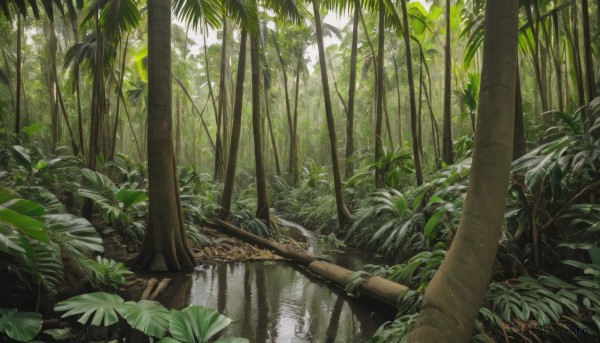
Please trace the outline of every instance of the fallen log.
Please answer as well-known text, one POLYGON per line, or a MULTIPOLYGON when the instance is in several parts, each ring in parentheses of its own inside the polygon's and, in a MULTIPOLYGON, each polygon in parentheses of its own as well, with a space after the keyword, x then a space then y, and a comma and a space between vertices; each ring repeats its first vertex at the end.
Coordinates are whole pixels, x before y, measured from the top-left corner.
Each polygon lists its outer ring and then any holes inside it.
POLYGON ((150 295, 154 287, 158 282, 159 281, 155 278, 151 278, 151 279, 147 281, 147 285, 140 298, 140 300, 147 300, 150 295))
MULTIPOLYGON (((229 223, 219 220, 216 223, 210 222, 210 226, 220 229, 226 233, 237 237, 245 241, 265 249, 273 250, 280 255, 289 259, 296 263, 306 267, 313 273, 322 278, 345 288, 347 281, 355 272, 328 262, 322 261, 310 253, 300 252, 277 243, 260 237, 236 227, 229 223)), ((401 298, 409 289, 408 287, 377 276, 364 278, 358 286, 359 293, 387 304, 393 307, 398 307, 398 303, 401 298)))
POLYGON ((148 300, 155 300, 158 296, 167 286, 171 280, 170 278, 166 278, 160 281, 160 282, 154 291, 149 297, 148 300))

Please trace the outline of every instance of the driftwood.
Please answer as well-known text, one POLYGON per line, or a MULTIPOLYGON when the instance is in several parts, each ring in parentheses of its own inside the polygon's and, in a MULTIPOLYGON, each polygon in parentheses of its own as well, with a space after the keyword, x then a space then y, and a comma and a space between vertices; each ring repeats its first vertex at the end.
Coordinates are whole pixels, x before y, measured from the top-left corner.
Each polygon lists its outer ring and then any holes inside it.
POLYGON ((154 287, 158 282, 159 281, 155 278, 151 278, 151 279, 147 281, 147 285, 140 298, 140 300, 147 300, 150 295, 154 287))
POLYGON ((170 278, 166 278, 162 280, 161 280, 156 289, 152 293, 148 299, 149 300, 155 300, 158 296, 167 286, 171 280, 170 278))
MULTIPOLYGON (((352 271, 328 262, 322 261, 312 254, 301 252, 295 250, 274 242, 257 236, 241 229, 229 223, 219 220, 214 223, 208 223, 209 225, 220 229, 226 233, 232 235, 250 243, 255 244, 262 248, 272 250, 278 254, 289 259, 298 264, 307 267, 310 271, 326 280, 333 282, 345 288, 347 280, 355 273, 352 271)), ((377 300, 394 307, 398 307, 398 303, 401 298, 409 289, 408 287, 377 276, 373 276, 364 279, 358 286, 359 293, 377 300)))

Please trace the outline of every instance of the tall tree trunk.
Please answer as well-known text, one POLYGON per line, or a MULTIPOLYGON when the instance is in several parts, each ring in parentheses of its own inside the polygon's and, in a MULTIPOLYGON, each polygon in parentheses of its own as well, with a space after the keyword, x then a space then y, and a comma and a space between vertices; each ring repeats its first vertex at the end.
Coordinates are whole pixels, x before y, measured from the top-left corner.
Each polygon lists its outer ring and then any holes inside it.
POLYGON ((420 186, 423 182, 420 154, 419 144, 417 132, 417 111, 415 99, 415 94, 413 74, 412 57, 411 53, 408 21, 408 16, 406 4, 406 0, 401 0, 403 16, 403 35, 406 53, 407 72, 410 106, 410 112, 413 152, 413 157, 414 161, 417 185, 420 186))
POLYGON ((451 44, 450 19, 450 0, 446 0, 446 28, 445 57, 444 91, 444 102, 443 125, 443 149, 442 156, 445 163, 449 165, 454 163, 452 147, 452 136, 451 131, 452 127, 451 114, 451 63, 452 65, 450 45, 451 44))
POLYGON ((515 115, 514 128, 513 151, 513 160, 515 160, 522 156, 526 153, 526 141, 524 123, 524 117, 522 101, 522 97, 520 75, 519 67, 517 65, 516 76, 515 99, 515 115))
POLYGON ((171 52, 171 11, 170 0, 148 0, 148 148, 148 172, 149 194, 148 226, 144 238, 144 242, 137 260, 138 264, 150 271, 161 272, 194 266, 195 261, 187 241, 179 194, 178 176, 173 148, 172 109, 171 52))
POLYGON ((256 217, 264 221, 270 227, 270 223, 269 206, 267 189, 266 174, 264 164, 263 149, 261 133, 260 90, 261 81, 260 76, 259 35, 258 31, 250 35, 251 72, 252 84, 252 117, 254 144, 257 196, 257 206, 256 217))
POLYGON ((22 89, 21 85, 22 81, 22 37, 23 33, 21 20, 21 15, 17 13, 17 35, 16 68, 16 97, 15 116, 15 120, 14 133, 18 140, 20 136, 21 126, 21 93, 22 89))
MULTIPOLYGON (((285 98, 285 103, 289 136, 289 152, 288 161, 287 172, 293 179, 295 165, 294 161, 295 157, 295 142, 294 137, 295 135, 293 127, 293 121, 290 102, 289 95, 288 77, 283 57, 278 45, 278 43, 276 46, 278 57, 279 62, 281 66, 283 78, 285 98)), ((294 181, 294 185, 296 185, 296 181, 294 181)), ((302 56, 297 57, 302 59, 302 56)))
POLYGON ((526 5, 525 7, 525 11, 528 22, 533 33, 533 40, 534 40, 532 48, 533 55, 532 57, 534 66, 534 70, 539 92, 542 108, 542 112, 548 111, 548 107, 545 89, 544 86, 543 77, 546 77, 542 73, 540 69, 540 55, 539 32, 539 20, 534 21, 532 12, 530 6, 526 5))
POLYGON ((299 170, 298 166, 299 162, 299 146, 297 129, 298 115, 299 96, 300 78, 300 74, 302 67, 303 59, 299 57, 296 69, 296 73, 295 78, 296 78, 295 89, 295 97, 294 104, 293 121, 291 137, 291 140, 293 140, 293 150, 292 154, 293 158, 292 170, 293 184, 298 186, 299 174, 299 170))
POLYGON ((119 127, 121 97, 119 96, 122 91, 123 84, 124 80, 126 58, 129 39, 129 35, 127 33, 124 46, 123 51, 121 63, 120 74, 118 79, 117 92, 117 96, 114 126, 113 127, 112 143, 110 156, 112 160, 115 155, 116 149, 117 131, 118 125, 119 127))
POLYGON ((323 39, 322 25, 319 8, 320 4, 319 0, 313 0, 313 9, 315 24, 321 74, 324 99, 331 154, 333 176, 339 227, 343 229, 346 224, 352 219, 349 211, 345 204, 341 178, 340 167, 337 152, 337 140, 329 87, 323 39))
POLYGON ((457 234, 443 263, 426 290, 418 319, 412 332, 411 342, 467 342, 471 340, 475 320, 486 290, 494 263, 503 220, 511 165, 514 116, 517 56, 518 0, 487 0, 486 5, 484 45, 482 75, 477 127, 470 179, 463 212, 457 234))
POLYGON ((237 164, 237 154, 238 152, 241 128, 243 99, 246 57, 247 32, 244 27, 241 32, 241 38, 238 63, 237 80, 235 95, 235 100, 233 114, 233 123, 231 135, 231 142, 229 152, 223 192, 221 200, 221 208, 219 217, 226 220, 230 215, 231 204, 233 195, 233 190, 235 182, 235 176, 237 164))
POLYGON ((270 136, 274 157, 276 168, 276 172, 278 176, 281 176, 281 172, 278 151, 275 137, 274 135, 270 113, 269 98, 268 93, 269 95, 269 89, 265 87, 264 93, 265 107, 268 124, 270 136))
POLYGON ((398 132, 399 146, 401 147, 403 146, 402 133, 403 129, 402 120, 402 105, 401 100, 400 85, 399 74, 396 59, 397 59, 395 54, 393 57, 393 61, 395 73, 396 85, 397 94, 398 116, 398 132))
MULTIPOLYGON (((384 41, 385 19, 385 5, 383 0, 379 0, 378 44, 377 59, 376 98, 376 112, 375 135, 375 162, 377 166, 383 154, 382 131, 383 107, 384 79, 384 41)), ((376 166, 375 171, 375 186, 380 189, 383 185, 384 175, 384 169, 376 166)))
POLYGON ((353 162, 354 146, 353 141, 354 119, 355 94, 356 88, 356 73, 357 61, 358 39, 358 30, 360 6, 359 0, 355 0, 354 3, 355 6, 353 20, 350 65, 348 100, 348 106, 346 128, 345 164, 345 178, 348 179, 354 174, 353 162))
MULTIPOLYGON (((215 150, 214 173, 213 177, 215 181, 219 181, 223 179, 224 171, 226 167, 224 157, 225 154, 223 140, 223 132, 228 129, 222 125, 222 120, 223 114, 221 111, 221 104, 217 110, 217 108, 210 76, 210 68, 208 62, 208 58, 207 43, 206 38, 207 32, 206 30, 203 36, 204 42, 204 56, 209 96, 212 102, 217 130, 215 141, 215 150)), ((226 22, 224 22, 224 32, 222 46, 221 64, 220 68, 221 72, 221 78, 223 77, 224 64, 227 63, 226 59, 222 56, 226 56, 226 37, 227 29, 226 22)), ((220 94, 220 99, 224 101, 224 94, 220 94)), ((220 88, 220 92, 223 92, 224 88, 220 88)), ((204 28, 208 30, 208 25, 204 28)), ((222 84, 221 79, 220 86, 222 84)))
POLYGON ((561 41, 559 24, 559 20, 558 16, 557 11, 552 11, 552 17, 554 32, 555 41, 554 50, 554 62, 557 80, 557 91, 559 111, 564 111, 563 81, 562 78, 562 54, 560 42, 561 41))
POLYGON ((590 30, 589 13, 589 9, 588 0, 582 0, 582 25, 584 45, 583 44, 584 52, 584 57, 586 78, 587 94, 587 103, 591 102, 596 96, 596 92, 595 77, 593 65, 594 62, 592 54, 591 35, 590 30))

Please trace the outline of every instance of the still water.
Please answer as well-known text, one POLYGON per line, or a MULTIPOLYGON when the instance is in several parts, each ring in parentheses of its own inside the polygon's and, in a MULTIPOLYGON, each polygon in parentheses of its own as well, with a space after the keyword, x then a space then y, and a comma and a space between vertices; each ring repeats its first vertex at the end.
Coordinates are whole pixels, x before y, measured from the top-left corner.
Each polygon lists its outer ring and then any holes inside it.
MULTIPOLYGON (((224 332, 224 337, 246 337, 252 342, 366 342, 384 322, 393 320, 395 310, 373 300, 349 298, 342 290, 314 278, 290 262, 245 262, 215 264, 202 271, 187 276, 185 280, 175 280, 181 293, 186 293, 185 303, 205 306, 215 309, 231 318, 233 322, 224 332)), ((289 236, 308 245, 310 252, 328 256, 333 262, 353 270, 359 270, 364 264, 373 262, 366 253, 359 250, 337 247, 334 240, 317 236, 300 226, 286 221, 289 236)))

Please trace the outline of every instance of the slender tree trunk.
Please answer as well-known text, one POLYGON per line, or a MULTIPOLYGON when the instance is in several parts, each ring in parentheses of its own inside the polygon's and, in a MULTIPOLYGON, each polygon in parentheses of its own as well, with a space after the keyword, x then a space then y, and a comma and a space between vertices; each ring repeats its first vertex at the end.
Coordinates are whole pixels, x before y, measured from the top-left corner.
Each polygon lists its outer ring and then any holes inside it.
POLYGON ((327 123, 329 135, 334 183, 338 220, 340 229, 343 229, 346 224, 351 220, 351 215, 344 201, 344 197, 339 162, 337 152, 337 140, 329 87, 323 39, 322 25, 319 8, 320 4, 319 0, 313 0, 313 9, 315 24, 321 74, 325 107, 327 123))
POLYGON ((586 78, 587 92, 587 103, 591 102, 596 96, 596 90, 595 77, 593 65, 594 62, 592 54, 592 49, 590 28, 589 15, 589 9, 588 0, 582 0, 582 25, 584 45, 584 57, 586 78))
POLYGON ((115 119, 113 129, 113 133, 111 151, 111 158, 114 157, 116 151, 117 129, 119 125, 119 119, 121 98, 119 96, 122 91, 123 84, 124 80, 126 58, 129 39, 129 35, 127 33, 124 46, 123 51, 121 63, 121 70, 118 81, 117 99, 116 103, 115 119))
POLYGON ((144 242, 137 260, 138 264, 150 271, 161 272, 194 266, 195 261, 187 241, 179 194, 178 176, 173 148, 171 57, 171 8, 169 0, 148 0, 148 138, 148 172, 149 194, 148 226, 144 238, 144 242))
POLYGON ((291 140, 293 140, 293 155, 292 153, 293 159, 292 171, 293 181, 294 185, 298 185, 299 175, 299 146, 297 129, 298 113, 299 98, 300 78, 300 71, 301 73, 303 59, 299 57, 297 65, 296 70, 295 96, 294 105, 292 133, 291 134, 291 140))
MULTIPOLYGON (((285 103, 289 136, 289 151, 287 172, 293 179, 295 164, 294 165, 295 152, 295 142, 294 137, 295 135, 293 127, 293 121, 290 102, 289 95, 288 77, 283 57, 278 45, 276 45, 278 57, 281 66, 283 78, 285 98, 285 103)), ((294 185, 296 185, 296 181, 294 181, 294 185)), ((303 57, 299 56, 300 60, 303 57)))
MULTIPOLYGON (((384 79, 384 51, 385 9, 385 5, 383 0, 379 0, 379 7, 378 38, 377 64, 376 93, 376 112, 375 135, 375 151, 374 158, 377 166, 381 158, 383 154, 382 131, 383 107, 384 79)), ((384 169, 376 166, 375 171, 375 186, 379 188, 383 187, 384 173, 384 169)))
POLYGON ((278 151, 276 141, 273 130, 270 112, 269 98, 268 93, 269 95, 269 89, 265 87, 264 93, 265 107, 268 124, 271 142, 273 150, 274 157, 276 168, 276 172, 278 176, 281 176, 281 172, 278 151))
POLYGON ((560 35, 559 20, 557 12, 553 10, 552 14, 552 18, 554 31, 555 43, 554 50, 555 48, 554 58, 554 62, 556 74, 557 82, 557 91, 559 111, 564 111, 563 81, 562 78, 562 54, 560 42, 561 38, 560 35))
POLYGON ((254 144, 257 193, 257 208, 256 217, 264 221, 270 227, 269 203, 268 198, 266 176, 263 153, 261 126, 260 97, 260 87, 261 83, 260 74, 259 33, 257 32, 250 35, 250 41, 252 89, 252 117, 254 144))
POLYGON ((411 342, 467 342, 471 340, 475 321, 488 284, 495 258, 503 220, 511 165, 514 116, 514 99, 516 82, 517 54, 518 0, 487 0, 486 5, 483 63, 477 130, 472 166, 467 196, 457 234, 443 263, 426 290, 418 320, 412 332, 411 342))
POLYGON ((449 165, 454 163, 452 147, 452 136, 451 131, 452 127, 451 112, 451 63, 452 65, 451 54, 450 13, 450 0, 446 0, 446 28, 445 57, 444 91, 444 102, 443 125, 443 159, 445 163, 449 165))
POLYGON ((417 112, 415 98, 415 94, 413 74, 412 59, 410 44, 410 38, 408 34, 408 15, 406 5, 406 0, 401 0, 403 16, 403 35, 406 53, 407 73, 409 93, 412 140, 413 157, 414 161, 417 185, 420 186, 423 182, 419 145, 417 131, 417 112))
POLYGON ((522 97, 520 81, 520 71, 517 65, 516 72, 515 102, 515 115, 514 128, 513 151, 513 160, 515 160, 522 156, 526 153, 526 141, 524 123, 524 118, 522 101, 522 97))
POLYGON ((577 6, 574 6, 571 10, 573 26, 573 44, 576 74, 577 76, 577 85, 578 91, 579 107, 584 106, 586 100, 584 83, 583 68, 581 62, 580 50, 579 31, 579 22, 577 10, 577 6))
POLYGON ((533 33, 534 45, 532 48, 533 55, 532 57, 533 59, 535 75, 538 86, 539 93, 542 107, 542 112, 546 112, 548 109, 546 94, 544 86, 544 83, 542 79, 546 75, 542 75, 540 68, 540 60, 539 27, 539 20, 534 21, 530 6, 525 6, 525 11, 527 19, 533 33))
POLYGON ((83 131, 84 126, 83 121, 83 113, 81 104, 80 83, 80 72, 79 65, 75 65, 75 84, 77 96, 78 123, 78 130, 79 140, 81 151, 82 156, 85 160, 86 151, 84 141, 85 139, 83 131))
POLYGON ((357 62, 358 40, 358 28, 360 12, 360 1, 354 0, 355 5, 353 21, 350 66, 348 101, 348 106, 346 128, 345 164, 345 178, 348 179, 354 174, 353 162, 354 146, 353 142, 354 120, 355 95, 356 87, 356 72, 357 62))
POLYGON ((239 54, 236 89, 235 94, 235 100, 233 114, 233 123, 231 137, 231 142, 229 152, 226 172, 225 176, 223 194, 221 200, 221 209, 219 217, 222 219, 226 219, 230 216, 230 212, 237 164, 237 159, 242 121, 242 113, 245 72, 246 57, 247 31, 243 27, 241 34, 241 40, 239 54))
POLYGON ((396 83, 398 112, 398 132, 399 146, 401 147, 403 146, 402 133, 403 129, 402 120, 402 105, 401 100, 400 85, 399 74, 396 59, 397 59, 395 54, 393 57, 393 62, 394 66, 396 83))
POLYGON ((22 89, 21 85, 22 81, 22 37, 23 33, 21 20, 21 15, 17 13, 17 35, 16 68, 16 95, 15 118, 15 122, 14 133, 18 140, 20 138, 21 124, 21 93, 22 89))
MULTIPOLYGON (((213 177, 215 181, 220 181, 223 177, 223 173, 226 167, 225 164, 223 146, 223 138, 222 133, 228 129, 222 125, 222 113, 217 108, 210 76, 210 69, 208 61, 208 55, 206 37, 207 32, 203 35, 204 43, 204 57, 209 94, 213 107, 215 117, 215 121, 217 124, 217 132, 215 140, 216 149, 215 150, 214 173, 213 177)), ((224 70, 224 64, 228 62, 222 57, 225 56, 226 42, 226 32, 227 27, 225 22, 224 24, 224 32, 222 45, 221 66, 220 65, 221 73, 221 78, 224 70)), ((223 94, 221 94, 219 98, 223 99, 223 94)), ((206 26, 205 30, 208 30, 208 26, 206 26)), ((219 90, 222 92, 223 88, 219 90)))

